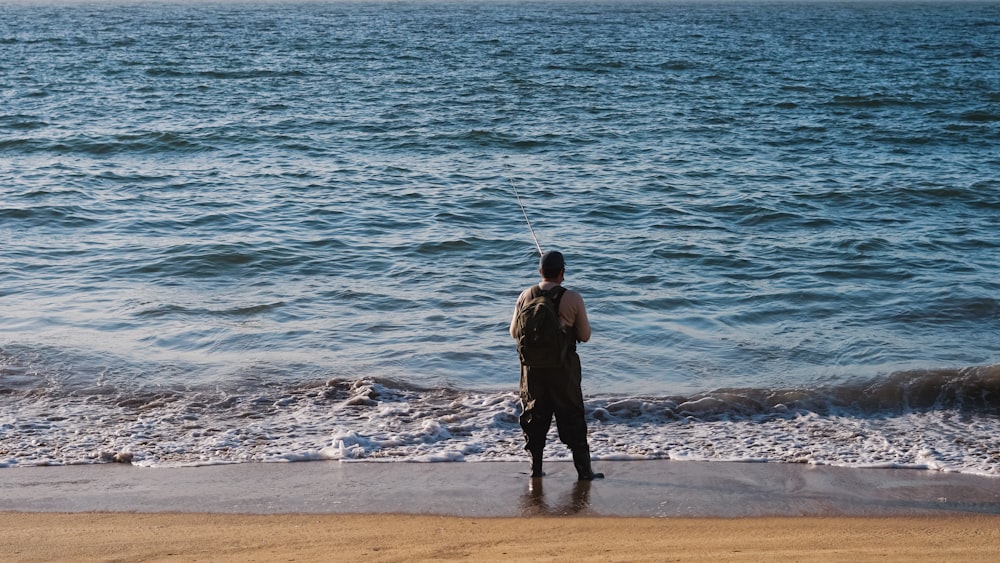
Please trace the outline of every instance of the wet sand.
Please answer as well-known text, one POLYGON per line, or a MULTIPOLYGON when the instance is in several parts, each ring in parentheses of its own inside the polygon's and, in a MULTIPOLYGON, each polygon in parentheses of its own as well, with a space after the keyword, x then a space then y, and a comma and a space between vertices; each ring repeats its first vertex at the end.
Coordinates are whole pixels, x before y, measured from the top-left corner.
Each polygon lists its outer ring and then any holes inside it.
POLYGON ((595 467, 609 477, 592 483, 578 482, 570 462, 548 462, 544 479, 532 480, 526 475, 527 463, 366 463, 336 462, 256 463, 180 468, 144 468, 115 464, 1 469, 0 474, 0 511, 67 512, 199 512, 264 514, 281 513, 400 513, 487 517, 555 515, 670 517, 849 516, 917 516, 955 514, 1000 514, 1000 478, 904 469, 857 469, 789 464, 658 461, 595 462, 595 467))
POLYGON ((834 468, 803 465, 653 461, 595 463, 609 478, 591 483, 578 483, 570 463, 549 463, 545 479, 529 480, 523 463, 354 463, 324 462, 147 469, 118 464, 0 469, 0 559, 7 560, 386 560, 404 561, 458 558, 513 560, 598 560, 641 561, 729 559, 760 560, 786 556, 798 560, 1000 560, 1000 479, 915 470, 834 468))

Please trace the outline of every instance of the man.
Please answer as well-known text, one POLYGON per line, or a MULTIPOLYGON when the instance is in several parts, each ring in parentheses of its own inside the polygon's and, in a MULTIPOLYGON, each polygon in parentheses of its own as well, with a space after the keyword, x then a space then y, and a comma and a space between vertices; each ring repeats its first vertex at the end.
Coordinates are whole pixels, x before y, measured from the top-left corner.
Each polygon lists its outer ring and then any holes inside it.
POLYGON ((580 360, 576 350, 576 343, 589 341, 591 329, 582 296, 575 291, 561 289, 565 273, 564 257, 560 252, 552 251, 543 254, 540 260, 541 283, 524 290, 518 298, 510 328, 511 337, 518 338, 518 318, 525 305, 542 292, 546 292, 558 302, 558 316, 568 344, 564 359, 558 367, 521 366, 520 395, 523 412, 519 420, 526 439, 525 449, 531 453, 531 477, 542 477, 543 451, 553 415, 555 416, 559 438, 571 451, 579 479, 588 481, 605 477, 602 473, 592 472, 581 384, 582 373, 580 360))

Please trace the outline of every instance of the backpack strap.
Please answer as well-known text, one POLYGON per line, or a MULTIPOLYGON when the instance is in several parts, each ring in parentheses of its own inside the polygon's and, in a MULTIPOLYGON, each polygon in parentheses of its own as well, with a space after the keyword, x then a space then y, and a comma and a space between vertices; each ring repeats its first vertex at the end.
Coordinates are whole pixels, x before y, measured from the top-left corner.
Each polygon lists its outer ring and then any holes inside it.
POLYGON ((547 290, 542 290, 538 284, 531 287, 531 292, 528 297, 528 300, 534 299, 544 294, 553 301, 557 313, 558 315, 561 300, 567 290, 561 286, 556 286, 547 290))
POLYGON ((547 297, 552 300, 557 314, 558 314, 562 298, 566 292, 565 288, 561 286, 556 286, 547 290, 543 290, 536 284, 532 289, 532 293, 530 297, 532 299, 544 294, 547 297))
POLYGON ((553 301, 558 314, 561 300, 567 290, 561 286, 557 286, 549 290, 549 294, 553 301))
POLYGON ((562 320, 561 315, 559 315, 561 300, 567 291, 563 286, 557 286, 549 290, 551 299, 552 299, 557 314, 560 318, 560 325, 565 336, 565 344, 569 352, 575 353, 577 341, 576 336, 576 326, 562 326, 562 320))

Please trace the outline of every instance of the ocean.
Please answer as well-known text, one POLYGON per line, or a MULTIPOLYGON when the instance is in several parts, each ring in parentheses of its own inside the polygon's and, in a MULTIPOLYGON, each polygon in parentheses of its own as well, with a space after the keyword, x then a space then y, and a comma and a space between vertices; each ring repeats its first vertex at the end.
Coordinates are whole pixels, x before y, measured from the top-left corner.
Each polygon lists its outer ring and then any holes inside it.
MULTIPOLYGON (((904 467, 1000 476, 1000 2, 584 1, 126 2, 13 2, 0 9, 0 467, 120 462, 157 467, 267 461, 481 461, 526 459, 517 418, 518 359, 507 330, 517 294, 537 280, 537 251, 515 190, 543 249, 560 249, 567 257, 566 286, 582 292, 595 335, 580 347, 592 453, 599 460, 658 459, 806 463, 852 467, 904 467)), ((550 457, 569 457, 552 434, 550 457)))

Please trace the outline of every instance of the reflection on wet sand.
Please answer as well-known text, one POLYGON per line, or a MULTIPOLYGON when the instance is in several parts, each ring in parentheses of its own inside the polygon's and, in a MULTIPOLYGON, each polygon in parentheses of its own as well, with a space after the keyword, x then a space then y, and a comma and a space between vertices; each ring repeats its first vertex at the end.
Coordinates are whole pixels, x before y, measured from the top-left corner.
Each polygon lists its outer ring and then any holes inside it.
POLYGON ((590 493, 592 481, 575 481, 569 491, 553 499, 547 500, 544 491, 544 478, 530 478, 526 490, 521 499, 521 512, 523 516, 538 516, 542 515, 559 516, 578 514, 590 508, 590 493))

